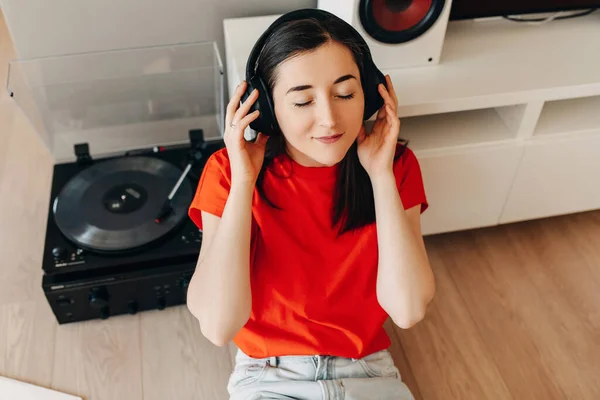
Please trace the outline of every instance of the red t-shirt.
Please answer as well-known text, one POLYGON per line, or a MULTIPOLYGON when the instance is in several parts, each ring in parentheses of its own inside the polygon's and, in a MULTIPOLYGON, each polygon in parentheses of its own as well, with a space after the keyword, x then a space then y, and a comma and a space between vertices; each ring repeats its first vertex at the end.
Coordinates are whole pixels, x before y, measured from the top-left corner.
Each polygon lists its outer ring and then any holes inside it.
MULTIPOLYGON (((234 343, 249 356, 259 358, 287 355, 331 355, 349 358, 361 358, 376 351, 388 348, 391 344, 383 325, 388 316, 378 303, 376 292, 378 257, 377 239, 375 223, 336 238, 337 230, 332 227, 331 214, 337 166, 329 167, 305 167, 285 156, 278 156, 265 174, 264 187, 268 198, 284 210, 275 210, 260 197, 256 188, 253 195, 250 261, 251 275, 252 309, 249 320, 233 339, 234 343)), ((221 149, 211 155, 204 168, 189 214, 197 226, 202 230, 201 209, 221 218, 232 182, 227 149, 221 149)), ((419 205, 422 213, 428 207, 419 164, 413 152, 408 147, 394 165, 393 170, 404 209, 419 205)))

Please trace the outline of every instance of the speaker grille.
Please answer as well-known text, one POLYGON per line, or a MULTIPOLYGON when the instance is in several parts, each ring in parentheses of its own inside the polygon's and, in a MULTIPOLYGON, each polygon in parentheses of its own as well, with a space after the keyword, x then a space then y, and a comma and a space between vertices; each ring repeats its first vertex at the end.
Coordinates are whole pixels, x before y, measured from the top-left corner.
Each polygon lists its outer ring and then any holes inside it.
POLYGON ((412 40, 426 33, 438 19, 445 5, 445 0, 361 0, 359 6, 359 16, 364 30, 374 39, 383 43, 396 44, 412 40))

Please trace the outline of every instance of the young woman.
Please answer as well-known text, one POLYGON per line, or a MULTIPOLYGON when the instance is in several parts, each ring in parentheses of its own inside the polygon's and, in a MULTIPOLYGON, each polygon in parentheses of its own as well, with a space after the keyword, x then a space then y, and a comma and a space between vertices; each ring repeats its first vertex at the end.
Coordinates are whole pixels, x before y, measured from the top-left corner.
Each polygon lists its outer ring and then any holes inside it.
POLYGON ((371 131, 366 133, 364 61, 368 48, 351 26, 331 14, 325 18, 302 18, 281 24, 270 35, 261 51, 257 71, 267 85, 278 127, 269 137, 260 132, 255 141, 245 141, 243 132, 261 112, 248 113, 258 96, 257 89, 240 105, 247 82, 241 82, 229 103, 226 115, 225 148, 214 153, 207 162, 188 214, 203 231, 203 241, 196 270, 188 287, 188 308, 199 321, 203 335, 220 347, 232 340, 239 348, 228 388, 232 399, 413 399, 388 351, 390 341, 382 325, 389 316, 399 327, 408 329, 421 320, 434 293, 434 280, 421 235, 420 216, 427 206, 419 165, 412 151, 398 140, 400 125, 397 115, 397 97, 388 75, 375 92, 384 100, 371 131))

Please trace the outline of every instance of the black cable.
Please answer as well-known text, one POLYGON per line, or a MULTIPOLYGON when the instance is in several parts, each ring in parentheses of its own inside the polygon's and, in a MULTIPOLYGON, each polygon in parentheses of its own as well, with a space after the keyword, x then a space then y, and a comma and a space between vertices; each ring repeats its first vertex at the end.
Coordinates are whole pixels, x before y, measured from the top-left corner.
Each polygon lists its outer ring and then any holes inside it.
POLYGON ((593 8, 588 10, 575 14, 553 18, 549 17, 545 18, 531 18, 527 19, 521 18, 517 18, 506 15, 501 16, 508 20, 516 22, 542 22, 546 21, 566 19, 580 17, 591 14, 598 9, 593 8))

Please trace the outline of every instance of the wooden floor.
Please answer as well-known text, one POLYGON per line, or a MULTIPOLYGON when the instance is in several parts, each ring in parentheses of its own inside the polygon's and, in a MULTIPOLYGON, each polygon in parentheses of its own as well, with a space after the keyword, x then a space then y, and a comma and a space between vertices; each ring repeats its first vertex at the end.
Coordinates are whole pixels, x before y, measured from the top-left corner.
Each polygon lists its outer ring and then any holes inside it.
MULTIPOLYGON (((392 352, 405 380, 418 400, 483 400, 487 399, 542 400, 561 399, 600 400, 600 215, 598 211, 478 230, 427 237, 426 244, 437 281, 437 293, 424 321, 409 330, 398 329, 388 322, 386 328, 393 341, 392 352)), ((202 337, 199 328, 185 306, 95 321, 58 326, 41 290, 41 260, 51 174, 51 159, 13 100, 2 90, 0 101, 0 374, 78 395, 87 400, 106 400, 227 399, 226 385, 231 369, 235 347, 217 348, 202 337)), ((6 28, 0 13, 0 79, 4 88, 8 59, 14 56, 6 28)))

